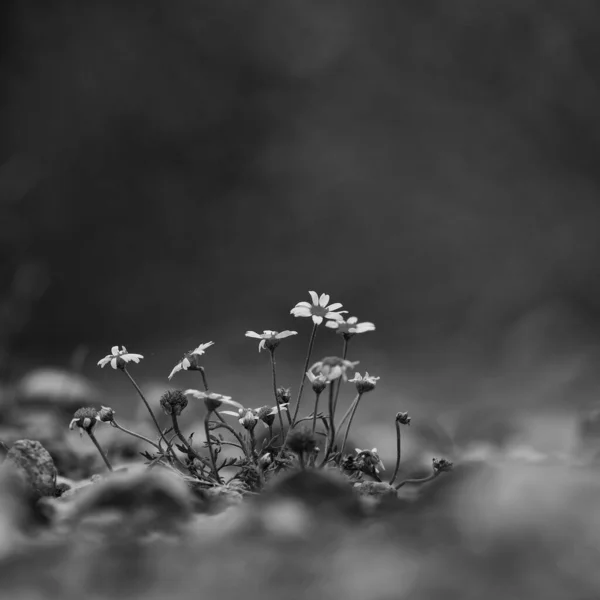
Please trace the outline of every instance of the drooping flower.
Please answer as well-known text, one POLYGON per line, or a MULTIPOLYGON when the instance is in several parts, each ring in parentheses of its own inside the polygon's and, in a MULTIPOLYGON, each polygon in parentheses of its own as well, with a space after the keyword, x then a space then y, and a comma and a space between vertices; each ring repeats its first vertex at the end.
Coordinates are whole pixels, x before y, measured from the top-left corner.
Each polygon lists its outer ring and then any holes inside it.
POLYGON ((114 421, 114 417, 115 411, 109 407, 101 406, 101 409, 97 413, 97 419, 100 421, 110 423, 112 424, 114 421))
POLYGON ((358 468, 367 472, 373 471, 377 474, 379 473, 379 469, 386 470, 377 452, 377 447, 370 450, 363 450, 356 448, 355 450, 357 454, 356 459, 358 468))
POLYGON ((74 414, 74 418, 70 421, 69 429, 73 430, 76 425, 79 428, 81 437, 83 434, 83 430, 90 434, 98 421, 98 412, 92 407, 79 408, 74 414))
POLYGON ((335 329, 337 334, 343 335, 346 340, 348 340, 355 335, 375 330, 375 325, 370 322, 366 322, 358 323, 357 317, 350 317, 346 320, 332 320, 327 322, 326 326, 332 329, 335 329))
POLYGON ((275 350, 279 344, 280 340, 290 336, 297 335, 297 331, 284 330, 286 331, 279 332, 271 330, 264 330, 262 334, 259 334, 253 331, 247 331, 244 336, 251 338, 260 339, 259 348, 259 352, 266 348, 271 351, 275 350))
POLYGON ((126 363, 131 362, 139 363, 143 356, 139 354, 129 353, 124 345, 120 351, 118 346, 113 346, 111 349, 111 353, 96 363, 102 368, 110 362, 112 369, 125 369, 126 363))
MULTIPOLYGON (((257 417, 268 427, 273 425, 275 417, 278 413, 278 408, 277 406, 271 407, 267 405, 254 410, 257 417)), ((289 407, 288 404, 280 404, 279 409, 282 411, 288 410, 289 407)))
POLYGON ((380 377, 369 376, 368 372, 365 372, 365 376, 361 376, 357 371, 353 379, 347 381, 355 383, 357 391, 361 394, 371 391, 376 388, 376 384, 380 377))
POLYGON ((323 392, 325 388, 330 382, 326 377, 326 376, 320 373, 316 375, 309 370, 306 374, 307 377, 311 383, 313 391, 317 394, 319 394, 323 392))
POLYGON ((213 411, 219 408, 223 404, 233 406, 239 409, 243 409, 243 406, 239 403, 231 399, 231 397, 222 395, 214 392, 206 392, 193 389, 189 389, 182 392, 186 395, 189 395, 200 400, 204 400, 206 406, 209 411, 213 411))
POLYGON ((329 294, 323 294, 319 297, 314 291, 309 291, 312 300, 312 304, 304 301, 297 303, 295 307, 291 309, 290 313, 297 317, 311 317, 314 323, 318 325, 322 323, 324 319, 343 320, 342 313, 347 313, 347 311, 340 311, 342 303, 334 303, 327 306, 330 299, 329 294))
POLYGON ((169 381, 172 378, 174 374, 181 370, 199 370, 201 366, 199 362, 199 357, 203 355, 208 347, 214 345, 214 342, 210 341, 210 342, 201 344, 195 349, 186 353, 180 362, 176 364, 168 377, 169 381))
POLYGON ((331 357, 326 357, 312 365, 309 370, 315 374, 322 374, 328 381, 332 381, 341 377, 347 382, 347 369, 354 369, 359 363, 359 361, 350 361, 337 357, 331 357))

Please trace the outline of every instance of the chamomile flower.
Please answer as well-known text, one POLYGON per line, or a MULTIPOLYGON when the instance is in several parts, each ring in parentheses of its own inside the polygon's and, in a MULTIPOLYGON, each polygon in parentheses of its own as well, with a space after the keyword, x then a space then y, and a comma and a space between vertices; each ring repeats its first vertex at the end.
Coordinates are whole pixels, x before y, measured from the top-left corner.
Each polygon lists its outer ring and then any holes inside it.
MULTIPOLYGON (((253 410, 256 415, 263 423, 267 427, 272 426, 274 422, 276 414, 278 414, 278 406, 270 407, 267 405, 253 410)), ((279 409, 282 411, 288 410, 288 404, 280 404, 279 409)))
POLYGON ((209 411, 217 410, 222 404, 226 404, 241 409, 245 408, 241 404, 231 399, 231 397, 222 395, 214 392, 205 392, 194 389, 190 389, 183 391, 184 395, 189 395, 200 400, 204 400, 206 406, 209 411))
POLYGON ((168 377, 169 381, 176 372, 183 370, 199 370, 201 365, 199 363, 199 357, 205 353, 206 349, 215 344, 211 340, 210 342, 201 344, 195 349, 186 353, 180 362, 176 364, 168 377))
POLYGON ((371 391, 376 388, 376 384, 380 377, 369 376, 368 372, 365 372, 365 376, 361 376, 357 371, 353 379, 347 380, 356 384, 357 391, 361 394, 371 391))
POLYGON ((260 339, 259 348, 259 352, 266 348, 272 352, 279 344, 280 340, 290 336, 297 335, 296 331, 287 330, 280 332, 269 330, 264 330, 262 334, 259 334, 253 331, 247 331, 244 336, 251 338, 260 339))
POLYGON ((307 379, 308 378, 312 385, 312 388, 315 393, 319 394, 323 392, 325 388, 330 382, 324 375, 320 373, 316 375, 310 370, 306 372, 307 379))
POLYGON ((342 303, 334 303, 328 306, 330 298, 329 294, 323 294, 319 297, 314 291, 309 291, 312 300, 312 304, 304 301, 297 303, 295 307, 291 309, 290 313, 296 317, 311 317, 315 325, 321 324, 324 319, 332 319, 337 321, 343 319, 342 314, 348 312, 338 310, 342 307, 342 303))
POLYGON ((124 345, 120 351, 118 346, 113 346, 111 349, 111 353, 96 363, 103 369, 109 362, 113 369, 125 369, 126 363, 131 362, 139 363, 143 356, 139 354, 129 353, 124 345))
POLYGON ((332 320, 327 322, 326 326, 332 329, 335 329, 337 334, 343 335, 346 340, 348 340, 355 335, 375 330, 375 325, 370 322, 366 322, 358 323, 357 317, 350 317, 346 320, 332 320))
POLYGON ((79 409, 75 412, 74 417, 70 422, 69 429, 72 430, 76 427, 78 427, 82 437, 84 431, 90 433, 98 421, 98 412, 93 407, 85 407, 79 409))
POLYGON ((317 362, 310 367, 309 371, 314 373, 323 375, 328 381, 332 381, 341 377, 345 381, 347 381, 347 375, 346 373, 348 369, 354 369, 359 363, 359 361, 350 361, 337 357, 325 357, 325 358, 317 362))

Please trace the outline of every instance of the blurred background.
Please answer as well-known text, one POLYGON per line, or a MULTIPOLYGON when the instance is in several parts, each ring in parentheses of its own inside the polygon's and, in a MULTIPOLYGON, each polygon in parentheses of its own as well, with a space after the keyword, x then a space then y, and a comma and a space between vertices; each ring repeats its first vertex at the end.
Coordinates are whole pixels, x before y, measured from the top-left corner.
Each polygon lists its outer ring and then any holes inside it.
MULTIPOLYGON (((599 392, 600 324, 599 235, 600 78, 597 40, 600 6, 591 0, 504 0, 483 5, 475 0, 306 1, 285 0, 201 2, 186 0, 131 2, 11 0, 0 6, 0 292, 0 360, 5 383, 38 366, 75 367, 91 378, 118 412, 139 404, 122 375, 95 365, 117 343, 146 356, 134 373, 149 390, 169 387, 166 376, 184 352, 213 339, 205 364, 213 388, 248 403, 269 401, 268 357, 243 335, 246 330, 294 329, 300 332, 278 350, 282 383, 296 388, 311 324, 288 313, 311 290, 327 293, 361 320, 374 321, 378 330, 353 340, 349 357, 383 379, 358 419, 375 424, 404 408, 451 422, 458 411, 570 413, 593 404, 599 392)), ((341 339, 323 328, 318 335, 314 358, 341 353, 341 339)), ((183 373, 171 385, 198 387, 197 374, 183 373)))

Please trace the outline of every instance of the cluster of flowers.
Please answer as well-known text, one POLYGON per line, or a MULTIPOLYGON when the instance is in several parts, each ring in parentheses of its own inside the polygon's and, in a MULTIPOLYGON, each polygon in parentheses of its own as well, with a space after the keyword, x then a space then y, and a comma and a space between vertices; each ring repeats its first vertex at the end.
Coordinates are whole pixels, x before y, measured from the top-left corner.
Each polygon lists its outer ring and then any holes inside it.
MULTIPOLYGON (((122 426, 115 420, 115 411, 109 407, 78 409, 69 426, 88 434, 99 451, 108 469, 112 470, 109 460, 94 434, 96 423, 104 422, 146 442, 153 450, 142 453, 150 465, 163 464, 186 476, 191 476, 199 483, 211 486, 223 485, 222 472, 234 470, 228 482, 234 479, 241 480, 248 489, 260 489, 271 474, 287 468, 339 468, 355 481, 366 475, 379 482, 384 467, 376 448, 369 450, 356 449, 354 454, 345 454, 349 432, 362 397, 376 388, 379 377, 356 372, 351 379, 348 375, 360 362, 347 360, 349 343, 355 335, 376 330, 372 322, 359 322, 356 317, 345 318, 341 303, 329 304, 330 296, 310 291, 311 302, 299 302, 290 311, 293 316, 311 319, 313 324, 301 380, 293 407, 291 389, 277 386, 275 352, 282 340, 297 335, 296 331, 246 331, 246 337, 259 340, 258 351, 267 350, 270 356, 274 404, 254 408, 246 407, 228 396, 210 391, 202 357, 214 343, 209 341, 186 353, 170 372, 169 381, 180 371, 199 371, 204 389, 171 390, 164 393, 160 400, 161 409, 171 418, 172 427, 162 429, 141 389, 128 370, 129 363, 139 363, 144 356, 128 352, 125 347, 113 346, 110 354, 97 362, 100 367, 110 366, 125 373, 144 403, 157 429, 158 437, 152 440, 122 426), (191 399, 204 401, 206 409, 204 424, 206 454, 193 445, 193 435, 187 438, 181 432, 178 419, 191 399), (326 357, 309 366, 317 330, 323 322, 343 338, 342 356, 326 357), (342 381, 354 383, 357 395, 341 420, 336 423, 336 409, 342 381), (314 392, 314 406, 310 414, 300 419, 299 412, 306 380, 314 392), (223 445, 233 446, 242 452, 238 457, 219 460, 223 445), (328 390, 327 411, 319 412, 319 399, 328 390), (242 429, 238 430, 225 419, 224 415, 236 418, 242 429), (258 440, 255 429, 260 422, 265 434, 258 440), (225 429, 234 438, 226 440, 218 429, 225 429)), ((449 461, 434 459, 432 474, 424 479, 408 479, 395 486, 428 481, 453 466, 449 461)), ((398 447, 397 463, 389 485, 394 484, 400 464, 400 425, 410 425, 410 417, 405 413, 396 413, 396 424, 398 447)))

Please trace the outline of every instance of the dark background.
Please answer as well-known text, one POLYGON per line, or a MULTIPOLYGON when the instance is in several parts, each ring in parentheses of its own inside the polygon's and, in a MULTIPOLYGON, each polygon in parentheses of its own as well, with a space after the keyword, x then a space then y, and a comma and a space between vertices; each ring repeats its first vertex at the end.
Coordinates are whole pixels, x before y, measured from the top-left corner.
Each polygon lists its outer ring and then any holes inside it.
MULTIPOLYGON (((311 289, 329 294, 362 320, 375 321, 378 330, 354 341, 352 358, 380 376, 389 401, 450 406, 485 403, 496 406, 585 405, 596 399, 599 329, 600 119, 599 4, 593 0, 415 1, 142 1, 8 0, 0 5, 0 200, 0 236, 3 367, 10 378, 37 364, 65 365, 80 343, 90 347, 84 371, 110 386, 117 376, 94 365, 116 343, 147 356, 136 372, 142 381, 162 381, 184 351, 214 339, 206 364, 222 393, 245 392, 249 377, 260 377, 268 394, 267 360, 243 334, 246 329, 296 329, 301 333, 282 348, 280 361, 295 359, 292 384, 296 385, 310 325, 288 312, 311 289)), ((339 339, 320 333, 314 358, 339 352, 339 339)), ((185 373, 177 385, 199 385, 185 373)))

